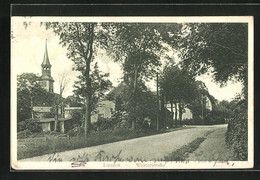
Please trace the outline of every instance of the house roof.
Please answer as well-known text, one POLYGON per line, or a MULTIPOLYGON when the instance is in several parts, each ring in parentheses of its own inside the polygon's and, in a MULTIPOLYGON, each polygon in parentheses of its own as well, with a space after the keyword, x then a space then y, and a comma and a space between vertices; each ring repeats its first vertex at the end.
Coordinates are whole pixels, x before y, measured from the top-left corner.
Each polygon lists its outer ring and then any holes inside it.
POLYGON ((118 86, 112 89, 107 95, 107 97, 112 97, 110 96, 116 97, 122 93, 123 93, 123 91, 125 87, 125 83, 123 82, 121 82, 118 86))
POLYGON ((83 109, 83 107, 65 107, 64 110, 79 110, 83 109))
POLYGON ((33 111, 40 112, 51 112, 51 108, 53 107, 35 107, 37 106, 33 107, 33 111))

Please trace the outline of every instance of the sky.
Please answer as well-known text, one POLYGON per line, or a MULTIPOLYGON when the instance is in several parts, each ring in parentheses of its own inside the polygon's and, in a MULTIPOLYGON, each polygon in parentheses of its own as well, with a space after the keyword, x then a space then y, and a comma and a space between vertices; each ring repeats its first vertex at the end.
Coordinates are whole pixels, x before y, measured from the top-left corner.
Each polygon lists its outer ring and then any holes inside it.
MULTIPOLYGON (((58 93, 59 89, 57 81, 59 76, 64 72, 68 74, 68 80, 69 82, 65 91, 64 96, 66 97, 73 94, 73 85, 77 75, 79 75, 79 72, 73 71, 72 72, 73 62, 67 58, 66 53, 67 52, 66 47, 62 47, 59 43, 59 37, 55 36, 52 30, 45 30, 45 28, 40 26, 40 23, 35 22, 26 28, 25 28, 21 22, 17 22, 12 24, 11 54, 11 58, 12 66, 11 64, 12 71, 14 70, 16 74, 21 74, 26 72, 30 73, 34 73, 40 76, 41 74, 41 64, 43 60, 44 51, 45 45, 45 41, 47 38, 48 53, 50 62, 52 65, 52 76, 55 80, 54 85, 54 92, 58 93)), ((237 82, 233 82, 229 81, 226 86, 222 87, 218 84, 214 83, 212 78, 210 74, 206 74, 201 76, 195 79, 203 81, 206 85, 209 91, 209 93, 219 100, 226 100, 230 101, 235 97, 237 93, 240 93, 242 88, 241 84, 237 82)), ((99 66, 100 70, 106 73, 110 74, 109 78, 115 88, 121 81, 123 74, 120 64, 116 63, 103 52, 100 52, 95 59, 99 66)), ((147 85, 152 91, 156 90, 156 85, 155 81, 147 82, 147 85)))

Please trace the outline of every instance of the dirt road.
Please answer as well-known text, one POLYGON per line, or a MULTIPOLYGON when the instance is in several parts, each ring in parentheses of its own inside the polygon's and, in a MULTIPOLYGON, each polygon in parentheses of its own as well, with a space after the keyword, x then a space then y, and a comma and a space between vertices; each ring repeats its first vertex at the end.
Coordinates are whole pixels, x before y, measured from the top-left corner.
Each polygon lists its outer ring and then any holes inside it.
MULTIPOLYGON (((179 130, 162 134, 144 137, 128 140, 112 143, 90 147, 73 150, 46 155, 20 160, 18 161, 47 161, 53 158, 61 158, 63 162, 65 161, 69 161, 76 158, 88 158, 89 161, 101 160, 102 161, 111 160, 115 157, 120 157, 121 160, 128 159, 137 159, 135 158, 146 160, 162 159, 166 156, 199 137, 208 137, 195 152, 198 153, 204 151, 200 158, 208 160, 212 157, 212 155, 216 156, 220 153, 224 152, 226 147, 225 148, 224 141, 225 133, 227 129, 227 125, 214 125, 212 126, 189 126, 186 128, 179 130)), ((193 154, 190 154, 189 160, 196 160, 198 157, 193 154)))

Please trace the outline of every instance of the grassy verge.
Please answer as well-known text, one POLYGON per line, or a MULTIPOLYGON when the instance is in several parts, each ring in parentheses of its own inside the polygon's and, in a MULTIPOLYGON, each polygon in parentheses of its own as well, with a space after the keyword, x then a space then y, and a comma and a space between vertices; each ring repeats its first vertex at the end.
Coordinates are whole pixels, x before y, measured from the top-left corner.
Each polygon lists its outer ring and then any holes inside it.
POLYGON ((187 159, 188 154, 194 152, 206 138, 202 137, 198 138, 194 140, 190 143, 184 146, 165 157, 165 161, 185 161, 186 157, 187 159))
MULTIPOLYGON (((90 136, 87 139, 83 136, 67 138, 60 139, 56 137, 52 136, 47 136, 47 140, 45 142, 29 143, 24 144, 24 146, 19 146, 19 143, 18 145, 17 158, 20 159, 28 158, 36 156, 38 156, 46 154, 50 154, 54 152, 60 152, 70 150, 98 145, 115 142, 130 139, 146 136, 155 135, 155 134, 168 133, 164 130, 158 131, 159 132, 152 130, 141 130, 121 129, 117 129, 119 130, 111 131, 95 132, 91 132, 90 136)), ((184 127, 183 128, 179 128, 171 130, 172 131, 183 129, 188 129, 184 127)))

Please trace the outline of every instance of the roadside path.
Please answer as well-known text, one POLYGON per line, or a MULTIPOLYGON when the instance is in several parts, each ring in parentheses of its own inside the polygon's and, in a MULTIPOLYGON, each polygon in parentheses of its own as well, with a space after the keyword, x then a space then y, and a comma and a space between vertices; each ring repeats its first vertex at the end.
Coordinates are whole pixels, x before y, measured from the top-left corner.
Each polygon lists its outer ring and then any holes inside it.
POLYGON ((214 160, 223 161, 235 161, 232 151, 229 149, 225 143, 225 138, 226 128, 218 128, 208 135, 206 140, 202 142, 198 149, 197 149, 192 153, 188 155, 190 156, 186 159, 188 160, 193 161, 216 161, 214 160))
MULTIPOLYGON (((199 151, 203 151, 204 156, 201 157, 206 158, 210 158, 212 154, 216 154, 222 151, 224 147, 223 145, 224 141, 223 136, 227 129, 227 125, 216 125, 212 126, 187 126, 187 129, 184 129, 166 133, 162 134, 143 137, 134 139, 111 143, 107 144, 84 148, 62 152, 56 154, 55 156, 62 158, 62 161, 69 161, 73 158, 77 158, 78 156, 82 156, 87 154, 87 156, 90 161, 94 161, 95 157, 101 152, 102 158, 110 158, 113 156, 120 155, 120 158, 124 159, 129 158, 135 158, 144 159, 148 161, 154 159, 163 159, 167 155, 175 151, 185 145, 188 144, 194 140, 199 137, 204 137, 211 131, 213 131, 209 137, 210 138, 205 140, 205 145, 201 144, 202 148, 198 148, 199 151), (218 150, 212 152, 212 144, 215 144, 215 146, 219 146, 218 150), (212 140, 215 138, 214 142, 212 140)), ((18 161, 28 162, 29 161, 47 161, 51 154, 47 155, 39 156, 35 157, 21 160, 18 161)), ((190 155, 190 159, 194 159, 194 155, 190 155)))

